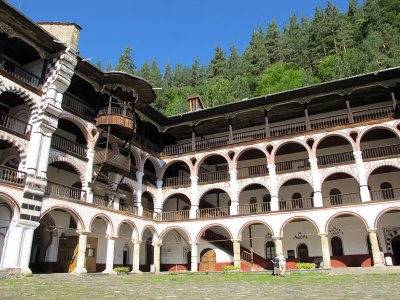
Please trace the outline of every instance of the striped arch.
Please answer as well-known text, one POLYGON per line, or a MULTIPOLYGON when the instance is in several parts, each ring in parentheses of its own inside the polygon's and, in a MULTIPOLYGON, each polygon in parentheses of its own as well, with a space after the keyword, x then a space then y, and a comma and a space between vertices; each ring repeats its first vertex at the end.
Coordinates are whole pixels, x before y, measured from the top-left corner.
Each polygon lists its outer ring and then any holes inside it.
POLYGON ((242 226, 239 231, 237 239, 240 240, 242 240, 242 234, 244 229, 250 225, 255 224, 261 224, 267 227, 267 229, 271 232, 272 236, 274 236, 276 235, 273 230, 270 226, 270 225, 264 222, 265 221, 257 220, 251 220, 242 225, 242 226))
MULTIPOLYGON (((334 132, 325 133, 320 136, 316 139, 315 140, 313 145, 312 152, 313 157, 314 157, 318 156, 316 154, 318 146, 323 140, 330 137, 335 136, 341 137, 348 141, 351 146, 353 150, 354 151, 352 152, 357 151, 358 148, 356 144, 352 138, 348 135, 342 132, 338 131, 334 131, 334 132)), ((356 129, 352 129, 353 132, 356 129)))
POLYGON ((26 153, 27 147, 27 145, 25 145, 20 142, 18 138, 6 132, 1 132, 0 135, 0 140, 6 141, 12 144, 17 150, 19 154, 22 166, 23 165, 24 166, 26 162, 27 152, 26 153))
POLYGON ((81 119, 71 114, 64 111, 60 116, 58 120, 63 119, 69 121, 76 125, 82 132, 85 137, 86 141, 86 146, 89 148, 93 148, 94 140, 92 136, 91 131, 94 127, 90 125, 90 127, 88 127, 88 123, 85 124, 81 119))
POLYGON ((283 231, 285 226, 291 222, 295 220, 301 219, 306 220, 310 222, 313 224, 318 234, 319 232, 320 234, 320 229, 316 223, 315 222, 315 221, 308 217, 304 216, 294 216, 285 221, 281 226, 280 230, 279 231, 279 235, 282 236, 283 236, 283 231))
POLYGON ((199 203, 201 198, 208 192, 215 189, 219 189, 222 190, 227 193, 230 199, 232 199, 230 192, 230 188, 225 186, 222 184, 215 184, 217 185, 212 184, 214 185, 209 185, 205 188, 200 190, 199 188, 199 195, 197 201, 197 203, 199 203))
POLYGON ((237 199, 241 198, 240 197, 241 192, 247 187, 254 184, 258 184, 262 186, 267 189, 270 194, 270 188, 269 183, 261 178, 252 178, 250 179, 242 180, 238 188, 237 195, 237 199))
POLYGON ((374 221, 373 229, 374 228, 378 228, 378 223, 380 218, 386 213, 392 211, 400 211, 400 206, 395 206, 387 208, 380 212, 379 213, 376 217, 374 221))
POLYGON ((37 105, 31 95, 29 95, 29 93, 21 87, 13 86, 9 86, 7 87, 3 85, 1 86, 0 87, 0 94, 4 92, 10 92, 15 94, 21 97, 24 101, 31 109, 32 110, 31 115, 33 115, 33 113, 37 113, 38 106, 37 105))
POLYGON ((358 175, 355 169, 348 166, 340 166, 332 168, 323 171, 321 172, 320 185, 321 186, 328 177, 333 174, 338 173, 345 173, 351 176, 359 183, 359 180, 358 175))
POLYGON ((41 218, 42 218, 47 214, 54 210, 61 210, 65 212, 69 213, 76 223, 77 225, 77 229, 80 230, 85 230, 85 224, 82 218, 78 212, 74 209, 66 206, 61 205, 57 205, 52 207, 51 207, 41 213, 41 218))
POLYGON ((184 189, 180 190, 169 190, 165 192, 167 193, 163 193, 163 198, 162 200, 161 207, 163 207, 165 201, 169 199, 172 196, 179 194, 181 194, 187 197, 192 205, 191 193, 190 190, 184 189))
POLYGON ((3 199, 6 203, 8 207, 9 207, 12 214, 11 219, 16 221, 19 219, 20 213, 20 206, 18 202, 10 195, 8 193, 0 191, 0 199, 3 199))
POLYGON ((271 159, 269 154, 266 150, 266 148, 261 146, 255 145, 251 146, 248 146, 244 147, 237 152, 233 158, 232 164, 235 169, 237 168, 237 164, 241 155, 247 151, 252 149, 262 151, 260 152, 264 153, 266 159, 268 164, 270 159, 271 159))
MULTIPOLYGON (((119 153, 119 145, 117 140, 111 134, 109 137, 109 142, 112 148, 112 151, 118 153, 119 153)), ((96 146, 98 142, 102 137, 106 138, 105 133, 104 131, 101 135, 99 134, 97 134, 97 139, 93 141, 96 146)))
POLYGON ((290 139, 284 140, 274 145, 274 148, 271 154, 272 161, 270 163, 275 162, 276 153, 278 152, 280 148, 287 144, 291 143, 295 143, 300 145, 304 147, 308 154, 308 157, 311 157, 311 150, 310 148, 304 140, 300 139, 292 138, 294 139, 290 139))
POLYGON ((144 167, 147 160, 151 161, 152 165, 153 164, 155 171, 156 174, 155 174, 157 178, 162 178, 160 177, 161 167, 160 162, 154 157, 149 154, 143 153, 142 154, 142 161, 139 169, 139 166, 137 166, 139 170, 144 170, 144 167))
POLYGON ((361 149, 361 139, 370 131, 376 129, 385 129, 393 133, 398 137, 400 138, 400 133, 396 128, 397 125, 395 123, 394 126, 393 126, 386 124, 377 124, 373 125, 370 125, 363 128, 358 136, 356 141, 357 145, 358 148, 361 149))
POLYGON ((159 241, 159 236, 157 231, 154 226, 150 225, 148 225, 143 228, 141 233, 140 234, 140 240, 144 240, 143 237, 146 230, 147 229, 151 230, 150 231, 153 235, 152 243, 153 242, 154 242, 158 243, 159 241))
POLYGON ((116 234, 119 235, 119 233, 120 229, 123 224, 127 224, 131 229, 132 230, 132 234, 131 239, 137 240, 139 236, 138 230, 134 223, 130 220, 126 219, 119 223, 117 227, 117 231, 116 234))
POLYGON ((50 155, 48 163, 49 166, 51 163, 60 161, 61 162, 65 162, 71 165, 78 174, 78 175, 80 178, 82 185, 85 181, 85 171, 82 166, 81 166, 74 160, 68 157, 63 156, 57 153, 50 155))
POLYGON ((140 155, 137 150, 139 150, 134 146, 132 144, 130 151, 131 155, 132 154, 134 161, 134 163, 135 167, 139 170, 139 165, 140 167, 141 163, 140 155))
POLYGON ((295 179, 301 179, 308 183, 313 187, 312 178, 312 176, 310 171, 304 171, 306 172, 301 172, 282 174, 284 175, 278 175, 277 188, 278 193, 283 184, 290 180, 295 179))
POLYGON ((114 227, 111 219, 110 218, 110 217, 103 213, 98 213, 92 218, 89 224, 90 224, 89 227, 90 232, 92 230, 93 222, 94 222, 96 218, 102 219, 106 224, 106 234, 110 236, 115 236, 117 233, 114 232, 114 227))
POLYGON ((162 243, 163 240, 168 233, 174 230, 179 230, 183 232, 186 236, 188 240, 186 241, 189 242, 192 238, 188 231, 184 228, 179 226, 173 226, 165 229, 160 233, 159 238, 160 242, 162 243))
POLYGON ((222 151, 218 151, 216 152, 211 152, 207 153, 202 156, 198 157, 196 157, 197 160, 193 170, 194 174, 194 175, 198 175, 198 171, 202 163, 208 158, 212 156, 219 156, 223 157, 226 161, 229 167, 229 170, 232 170, 232 162, 228 155, 224 152, 222 151))
POLYGON ((135 185, 135 181, 130 178, 126 177, 124 177, 121 183, 121 184, 125 184, 126 185, 131 189, 132 193, 135 193, 136 191, 135 185))
POLYGON ((180 158, 176 158, 171 160, 160 169, 160 178, 163 178, 164 174, 168 167, 177 162, 182 162, 186 164, 189 168, 191 176, 192 175, 194 175, 194 169, 192 164, 190 161, 190 160, 180 158))
POLYGON ((197 234, 195 242, 200 242, 201 237, 206 230, 211 228, 214 227, 219 227, 224 228, 227 233, 229 234, 229 238, 232 239, 233 239, 233 237, 231 232, 228 227, 219 223, 211 223, 201 229, 199 233, 197 234))
POLYGON ((341 215, 351 215, 358 218, 364 223, 366 231, 368 228, 368 224, 366 220, 361 215, 351 211, 340 211, 331 216, 326 222, 325 227, 325 231, 323 232, 330 232, 328 231, 329 227, 329 223, 330 224, 332 220, 341 215))
POLYGON ((369 162, 368 167, 366 171, 366 175, 367 181, 369 180, 369 176, 370 176, 372 172, 381 167, 387 166, 396 168, 400 170, 400 160, 398 159, 389 159, 391 160, 377 161, 373 161, 369 162))

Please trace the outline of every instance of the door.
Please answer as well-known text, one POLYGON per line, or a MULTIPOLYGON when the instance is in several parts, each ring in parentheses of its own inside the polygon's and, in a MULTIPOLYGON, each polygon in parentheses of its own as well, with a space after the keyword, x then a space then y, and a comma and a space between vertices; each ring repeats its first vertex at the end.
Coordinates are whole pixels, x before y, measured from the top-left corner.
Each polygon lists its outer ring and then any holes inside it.
POLYGON ((88 237, 87 240, 86 252, 85 257, 85 266, 87 270, 88 273, 92 273, 96 272, 96 264, 97 250, 98 238, 92 237, 88 237))
POLYGON ((57 271, 65 273, 67 272, 71 272, 75 269, 77 261, 78 245, 78 236, 63 236, 65 237, 60 237, 59 246, 57 266, 57 271))
POLYGON ((393 259, 393 264, 396 265, 400 265, 400 236, 397 236, 392 239, 392 243, 393 259))
POLYGON ((300 244, 298 247, 298 256, 299 262, 307 262, 308 260, 309 255, 308 254, 308 248, 306 244, 300 244))
POLYGON ((204 249, 201 253, 201 270, 204 271, 214 271, 216 267, 216 254, 214 250, 210 249, 204 249))

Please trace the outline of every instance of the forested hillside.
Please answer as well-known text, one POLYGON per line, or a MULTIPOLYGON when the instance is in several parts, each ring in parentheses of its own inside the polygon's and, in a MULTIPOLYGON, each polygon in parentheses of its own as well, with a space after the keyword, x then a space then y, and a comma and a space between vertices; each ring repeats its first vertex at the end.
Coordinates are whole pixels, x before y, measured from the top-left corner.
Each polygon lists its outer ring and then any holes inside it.
POLYGON ((157 91, 158 97, 153 106, 167 115, 172 115, 186 112, 188 108, 187 97, 194 94, 200 94, 205 106, 210 107, 243 99, 309 85, 400 65, 400 0, 366 0, 362 5, 356 0, 350 0, 347 12, 342 12, 329 1, 324 8, 316 7, 314 16, 309 19, 303 16, 293 15, 283 26, 283 31, 275 21, 268 23, 266 28, 261 27, 252 34, 250 42, 242 55, 233 44, 228 55, 218 45, 215 49, 215 54, 208 66, 200 65, 198 58, 194 58, 193 66, 176 65, 174 69, 168 64, 162 73, 156 60, 145 62, 141 68, 136 71, 131 48, 127 48, 114 68, 108 64, 107 70, 114 69, 131 73, 146 79, 154 86, 163 89, 157 91))

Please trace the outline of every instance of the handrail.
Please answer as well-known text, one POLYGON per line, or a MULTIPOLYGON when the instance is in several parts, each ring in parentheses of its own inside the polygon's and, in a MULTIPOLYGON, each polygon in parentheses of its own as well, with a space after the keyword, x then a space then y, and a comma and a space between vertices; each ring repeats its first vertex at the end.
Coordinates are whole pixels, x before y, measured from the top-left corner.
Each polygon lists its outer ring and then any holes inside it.
POLYGON ((347 114, 339 114, 335 116, 322 117, 320 118, 311 119, 310 122, 311 129, 314 130, 322 129, 332 127, 344 125, 349 124, 349 119, 347 114))
POLYGON ((373 158, 391 157, 400 155, 400 144, 392 144, 394 145, 389 145, 378 147, 366 149, 362 150, 362 156, 364 160, 375 159, 373 158))
POLYGON ((206 149, 219 147, 228 145, 229 143, 229 137, 225 136, 221 137, 219 137, 201 140, 202 141, 197 141, 195 144, 195 148, 197 151, 206 149))
POLYGON ((389 117, 393 114, 393 106, 389 105, 388 105, 377 107, 373 108, 365 109, 358 110, 353 112, 353 116, 354 122, 362 122, 374 119, 378 119, 382 118, 389 117))
POLYGON ((26 173, 15 169, 4 166, 0 166, 0 182, 3 182, 18 186, 22 186, 23 187, 25 185, 26 173))
POLYGON ((389 188, 387 189, 383 189, 370 191, 371 199, 373 201, 384 201, 399 200, 400 198, 400 188, 389 188))
POLYGON ((10 115, 3 112, 0 112, 0 127, 3 127, 8 129, 14 132, 25 136, 29 136, 31 129, 32 126, 28 123, 18 119, 10 115))
POLYGON ((130 213, 137 216, 138 214, 138 208, 136 206, 125 204, 119 203, 119 210, 122 211, 129 213, 130 213))
POLYGON ((227 170, 223 170, 221 171, 217 171, 201 173, 199 175, 198 183, 208 183, 215 182, 224 181, 228 180, 229 177, 228 172, 227 170))
POLYGON ((306 125, 305 121, 301 121, 297 122, 275 126, 271 126, 270 129, 270 135, 273 137, 277 137, 285 135, 289 135, 298 133, 306 131, 306 125))
POLYGON ((197 218, 204 218, 221 217, 228 216, 229 214, 229 207, 217 207, 213 208, 209 208, 199 209, 197 211, 197 218))
POLYGON ((271 207, 270 202, 261 202, 263 203, 245 204, 239 204, 238 207, 238 213, 241 215, 248 214, 252 214, 263 213, 271 211, 271 207))
POLYGON ((265 129, 260 129, 258 130, 251 130, 239 133, 233 134, 233 138, 232 139, 233 143, 239 143, 243 142, 256 140, 260 139, 264 139, 266 136, 266 134, 265 129))
POLYGON ((267 164, 263 164, 261 165, 251 166, 240 168, 237 169, 237 179, 241 179, 257 177, 264 176, 268 175, 268 169, 267 164))
POLYGON ((100 109, 97 116, 106 115, 116 115, 121 116, 134 120, 134 115, 130 110, 126 108, 114 107, 104 107, 100 109))
POLYGON ((305 209, 309 209, 314 207, 313 198, 300 198, 296 199, 284 200, 279 200, 279 210, 283 211, 298 210, 305 209))
POLYGON ((181 187, 190 186, 191 184, 190 176, 181 176, 177 177, 163 178, 163 186, 166 187, 175 187, 173 188, 181 187))
POLYGON ((346 163, 353 162, 354 160, 354 155, 352 151, 348 151, 348 152, 337 153, 317 156, 318 167, 319 166, 334 165, 342 163, 346 163))
POLYGON ((293 171, 301 171, 310 169, 310 163, 308 158, 302 158, 304 159, 299 159, 287 161, 279 162, 275 163, 276 168, 276 172, 277 174, 282 173, 293 171))
POLYGON ((0 61, 0 68, 6 72, 23 81, 29 84, 34 87, 38 87, 40 84, 40 77, 32 73, 17 65, 10 60, 4 57, 3 56, 3 61, 0 61))
POLYGON ((51 182, 49 181, 46 186, 46 192, 45 190, 46 195, 47 195, 64 199, 69 199, 81 201, 86 202, 86 191, 76 188, 69 186, 64 185, 57 183, 51 182))
POLYGON ((63 106, 64 106, 71 109, 76 112, 83 114, 81 115, 86 115, 95 116, 96 112, 95 108, 88 105, 82 101, 82 100, 75 96, 69 93, 65 93, 63 97, 62 107, 63 106))
POLYGON ((168 221, 185 220, 189 219, 189 210, 181 210, 179 211, 175 211, 161 212, 157 214, 157 221, 168 221))
POLYGON ((86 158, 87 154, 87 147, 67 139, 66 138, 56 134, 53 134, 53 136, 51 142, 51 146, 58 149, 74 154, 81 157, 86 158))
POLYGON ((361 198, 360 193, 347 193, 343 194, 331 195, 323 198, 323 203, 324 207, 338 206, 350 204, 357 204, 361 202, 361 198))
POLYGON ((153 219, 154 215, 154 211, 153 211, 149 209, 143 208, 143 212, 142 217, 148 219, 153 219))

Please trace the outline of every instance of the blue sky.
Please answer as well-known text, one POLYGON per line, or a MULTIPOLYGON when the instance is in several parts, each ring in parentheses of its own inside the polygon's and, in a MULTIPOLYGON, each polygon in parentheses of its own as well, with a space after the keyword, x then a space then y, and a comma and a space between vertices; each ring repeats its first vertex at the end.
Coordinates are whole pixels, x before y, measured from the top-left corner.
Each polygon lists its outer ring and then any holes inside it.
MULTIPOLYGON (((260 26, 266 28, 267 23, 275 19, 280 27, 289 20, 290 15, 294 13, 312 17, 316 6, 326 6, 326 0, 249 0, 245 1, 233 0, 94 0, 70 0, 66 1, 48 0, 8 0, 6 1, 18 9, 33 21, 48 21, 75 22, 83 28, 81 35, 78 49, 82 57, 93 58, 92 62, 102 61, 104 67, 108 61, 114 66, 117 62, 119 57, 127 46, 131 46, 135 64, 139 68, 146 60, 150 62, 155 57, 163 71, 167 61, 173 66, 178 63, 190 66, 198 55, 201 64, 208 64, 213 55, 215 47, 219 44, 228 54, 231 44, 235 43, 241 53, 248 44, 253 31, 260 26)), ((349 0, 333 0, 331 1, 343 11, 347 10, 349 0)))

